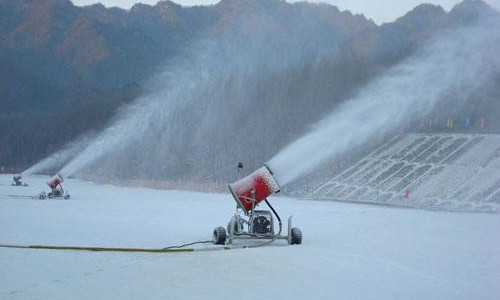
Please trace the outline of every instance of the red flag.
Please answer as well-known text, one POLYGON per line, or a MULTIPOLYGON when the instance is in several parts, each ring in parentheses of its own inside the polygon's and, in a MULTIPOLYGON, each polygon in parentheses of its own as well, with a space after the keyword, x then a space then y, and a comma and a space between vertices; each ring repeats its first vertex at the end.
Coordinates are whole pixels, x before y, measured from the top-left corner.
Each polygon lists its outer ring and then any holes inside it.
POLYGON ((404 195, 404 199, 409 200, 411 195, 410 189, 406 189, 404 195))

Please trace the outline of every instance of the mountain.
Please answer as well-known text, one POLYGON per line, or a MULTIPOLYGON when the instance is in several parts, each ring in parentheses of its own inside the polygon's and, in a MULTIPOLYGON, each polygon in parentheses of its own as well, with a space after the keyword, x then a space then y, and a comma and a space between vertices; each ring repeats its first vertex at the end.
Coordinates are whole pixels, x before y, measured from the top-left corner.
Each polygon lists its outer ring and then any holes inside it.
MULTIPOLYGON (((361 86, 379 73, 410 55, 435 33, 448 28, 454 28, 477 19, 479 10, 498 17, 498 13, 480 1, 466 0, 447 13, 439 6, 428 4, 420 5, 395 21, 378 26, 362 15, 356 15, 327 4, 293 3, 277 0, 224 0, 214 5, 185 7, 169 1, 160 1, 155 6, 136 4, 129 10, 107 8, 100 4, 81 7, 73 5, 70 0, 0 0, 0 164, 12 170, 20 170, 32 164, 79 135, 89 131, 97 131, 104 127, 119 108, 133 101, 148 89, 148 83, 158 71, 185 54, 197 41, 205 39, 237 41, 261 47, 255 50, 278 58, 288 52, 287 47, 301 48, 303 63, 284 72, 278 73, 267 72, 255 83, 264 99, 283 109, 286 116, 276 124, 284 133, 275 146, 280 147, 302 133, 307 126, 323 115, 335 104, 345 100, 361 86), (268 97, 273 91, 273 82, 280 82, 287 87, 286 97, 268 97)), ((253 157, 254 163, 265 160, 274 149, 269 149, 253 157)))

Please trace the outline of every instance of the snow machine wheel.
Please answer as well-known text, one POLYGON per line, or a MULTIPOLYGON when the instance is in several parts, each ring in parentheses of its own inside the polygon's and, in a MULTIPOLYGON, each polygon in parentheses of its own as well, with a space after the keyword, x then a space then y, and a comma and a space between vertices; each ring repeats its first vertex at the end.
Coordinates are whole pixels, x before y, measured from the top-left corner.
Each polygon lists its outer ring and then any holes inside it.
POLYGON ((218 227, 214 229, 213 234, 213 243, 216 244, 224 244, 226 239, 226 229, 223 227, 218 227))
POLYGON ((66 195, 65 194, 64 199, 69 200, 70 199, 70 195, 66 195))
POLYGON ((292 245, 296 244, 298 245, 302 243, 302 233, 300 229, 296 227, 295 227, 291 229, 291 243, 292 245))

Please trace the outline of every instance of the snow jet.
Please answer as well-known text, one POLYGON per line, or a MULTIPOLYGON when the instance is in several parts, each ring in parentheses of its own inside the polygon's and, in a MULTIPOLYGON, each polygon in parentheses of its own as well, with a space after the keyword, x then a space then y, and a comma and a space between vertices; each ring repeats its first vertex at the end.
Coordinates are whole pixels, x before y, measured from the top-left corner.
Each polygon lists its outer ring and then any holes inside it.
POLYGON ((162 67, 162 71, 147 84, 146 93, 119 112, 106 129, 95 136, 84 149, 59 171, 65 176, 73 176, 81 174, 90 174, 102 177, 150 178, 154 179, 179 178, 184 174, 195 180, 217 177, 210 169, 232 168, 231 161, 237 163, 237 155, 246 156, 236 148, 250 149, 254 141, 243 141, 245 134, 239 130, 245 127, 246 133, 256 131, 252 124, 259 122, 251 116, 254 99, 258 98, 258 81, 263 74, 275 74, 292 67, 300 67, 304 62, 306 57, 313 58, 332 47, 336 40, 332 38, 325 42, 323 37, 314 34, 318 29, 318 22, 307 16, 301 16, 301 21, 278 18, 256 12, 246 12, 232 17, 220 32, 209 32, 207 36, 192 42, 179 56, 162 67), (274 32, 269 28, 284 28, 287 32, 274 32), (239 136, 235 141, 228 141, 234 136, 239 136), (244 147, 244 142, 250 146, 244 147))
MULTIPOLYGON (((107 128, 98 134, 80 153, 61 169, 60 173, 70 176, 89 167, 101 158, 106 159, 110 156, 123 157, 132 152, 145 152, 147 148, 151 149, 157 147, 161 133, 168 130, 168 126, 174 112, 196 99, 202 96, 202 91, 206 90, 211 84, 216 70, 209 70, 207 58, 214 49, 212 44, 208 42, 204 44, 200 43, 197 49, 198 53, 179 58, 165 67, 166 71, 156 77, 148 83, 148 88, 151 92, 136 100, 130 105, 122 109, 107 128), (169 87, 163 89, 162 84, 169 87)), ((123 160, 119 160, 120 164, 128 164, 123 160)))
POLYGON ((345 154, 356 147, 360 147, 372 138, 391 132, 407 120, 422 118, 444 99, 455 98, 448 106, 450 110, 461 106, 472 93, 500 70, 500 63, 497 54, 500 49, 500 37, 499 24, 484 17, 481 22, 455 30, 442 32, 433 38, 430 43, 417 53, 370 82, 351 99, 341 104, 328 116, 321 120, 306 134, 287 146, 270 160, 268 164, 273 171, 279 183, 284 185, 310 172, 331 156, 345 154))
POLYGON ((44 172, 54 172, 56 171, 69 161, 77 154, 84 149, 89 142, 93 138, 93 133, 89 133, 82 136, 67 144, 65 147, 51 155, 43 159, 21 173, 24 176, 28 176, 39 173, 44 172))

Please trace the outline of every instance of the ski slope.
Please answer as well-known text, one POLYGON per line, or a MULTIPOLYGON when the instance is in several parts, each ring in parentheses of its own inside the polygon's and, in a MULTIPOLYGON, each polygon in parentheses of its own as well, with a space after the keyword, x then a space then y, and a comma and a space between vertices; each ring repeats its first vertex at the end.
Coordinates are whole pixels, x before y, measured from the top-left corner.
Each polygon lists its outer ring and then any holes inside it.
MULTIPOLYGON (((499 238, 500 215, 480 213, 452 213, 444 211, 429 211, 360 204, 304 200, 276 196, 269 199, 283 218, 293 213, 295 226, 300 227, 304 234, 303 245, 292 246, 182 253, 140 253, 31 250, 0 248, 0 299, 321 299, 500 299, 500 242, 499 238)), ((30 187, 10 187, 11 176, 0 175, 0 244, 135 247, 157 248, 211 238, 214 226, 225 225, 234 211, 234 200, 227 194, 213 194, 120 187, 66 179, 64 186, 72 196, 71 200, 37 200, 15 196, 34 195, 46 189, 45 177, 25 178, 30 187)))

